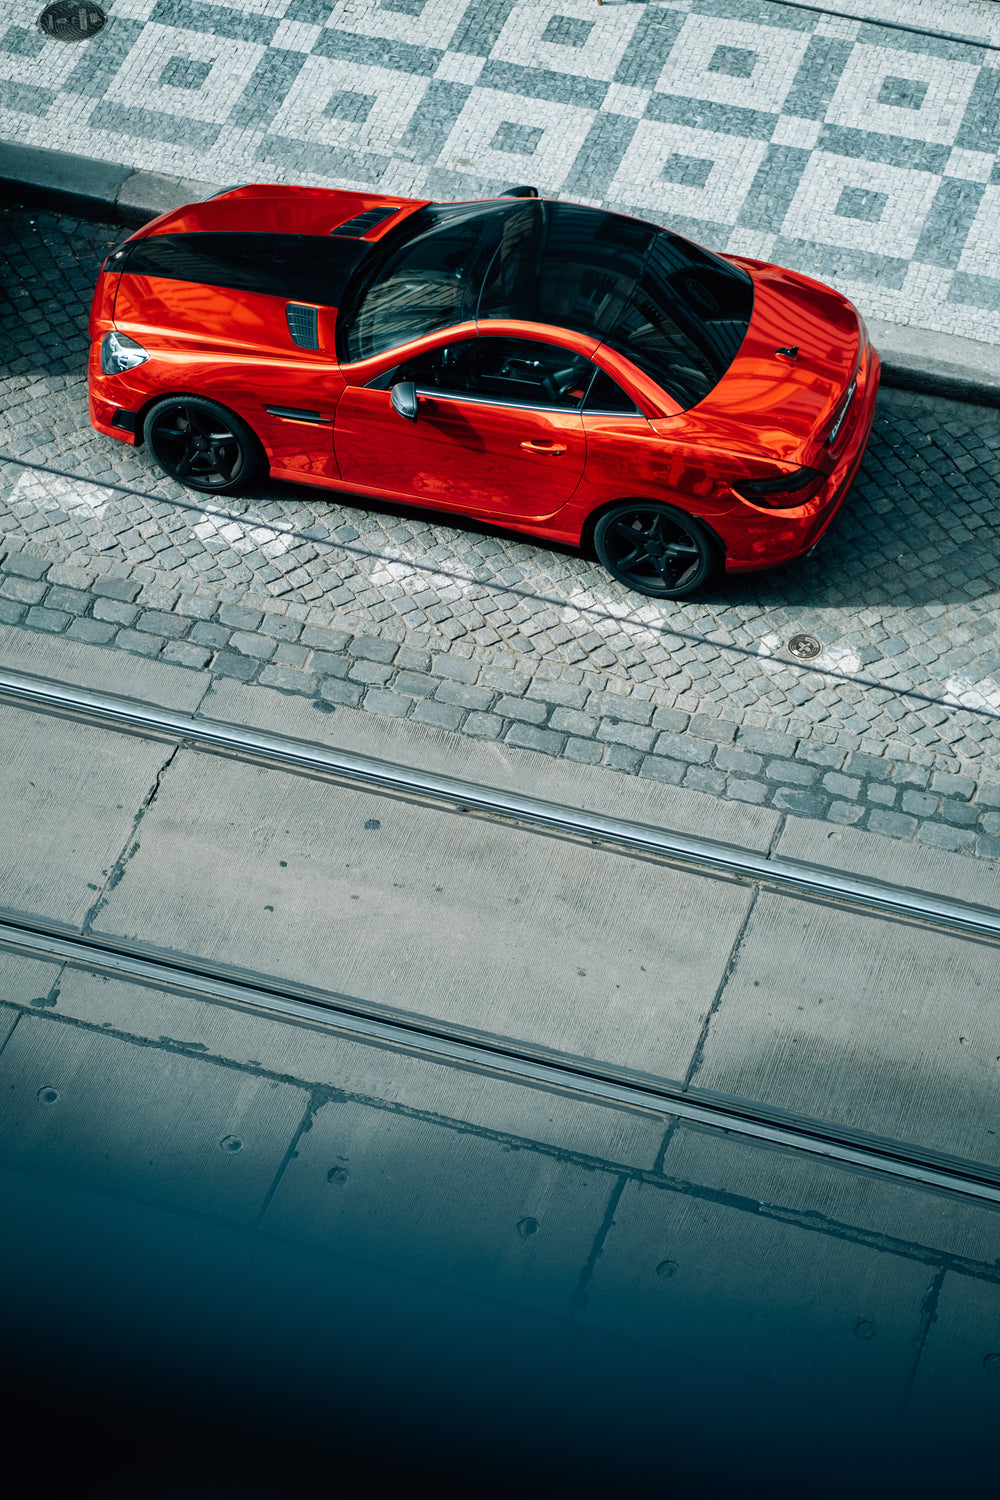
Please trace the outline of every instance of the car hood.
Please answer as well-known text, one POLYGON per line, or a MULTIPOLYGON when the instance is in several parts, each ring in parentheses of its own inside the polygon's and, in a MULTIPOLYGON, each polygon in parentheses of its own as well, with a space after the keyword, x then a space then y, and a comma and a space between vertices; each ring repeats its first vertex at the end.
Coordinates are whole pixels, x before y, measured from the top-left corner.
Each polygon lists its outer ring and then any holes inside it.
POLYGON ((807 463, 822 452, 829 429, 858 364, 862 335, 860 318, 851 303, 835 291, 794 272, 762 263, 740 260, 754 281, 755 300, 750 326, 730 368, 712 392, 686 415, 705 441, 717 427, 722 445, 732 452, 734 430, 739 429, 746 452, 795 463, 807 463), (797 349, 794 357, 777 351, 797 349))

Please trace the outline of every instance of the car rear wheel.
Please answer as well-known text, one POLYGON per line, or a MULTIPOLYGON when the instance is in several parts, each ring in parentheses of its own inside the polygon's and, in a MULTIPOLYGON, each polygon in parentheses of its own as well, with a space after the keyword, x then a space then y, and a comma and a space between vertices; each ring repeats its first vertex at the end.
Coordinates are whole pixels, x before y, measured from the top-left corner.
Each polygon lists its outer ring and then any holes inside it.
POLYGON ((144 439, 159 464, 170 477, 193 489, 219 494, 230 493, 250 482, 261 471, 264 454, 255 435, 240 419, 217 403, 202 397, 169 397, 156 403, 148 413, 144 426, 144 439))
POLYGON ((717 560, 717 545, 704 527, 693 518, 661 502, 636 500, 621 503, 600 516, 594 531, 594 543, 600 561, 614 577, 631 589, 653 597, 674 599, 687 597, 704 585, 715 571, 717 560))

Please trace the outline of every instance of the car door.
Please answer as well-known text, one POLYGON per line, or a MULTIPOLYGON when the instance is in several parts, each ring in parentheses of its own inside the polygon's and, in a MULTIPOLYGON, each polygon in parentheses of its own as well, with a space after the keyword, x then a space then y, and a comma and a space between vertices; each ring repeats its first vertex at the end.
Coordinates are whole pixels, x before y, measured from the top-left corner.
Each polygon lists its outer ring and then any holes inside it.
POLYGON ((567 504, 582 479, 586 457, 586 436, 580 407, 594 366, 576 350, 549 341, 516 336, 481 335, 458 339, 383 370, 366 385, 352 385, 349 367, 344 372, 349 384, 336 409, 335 451, 342 478, 359 489, 503 520, 542 520, 567 504), (412 381, 418 397, 415 421, 401 416, 392 405, 391 387, 412 381))

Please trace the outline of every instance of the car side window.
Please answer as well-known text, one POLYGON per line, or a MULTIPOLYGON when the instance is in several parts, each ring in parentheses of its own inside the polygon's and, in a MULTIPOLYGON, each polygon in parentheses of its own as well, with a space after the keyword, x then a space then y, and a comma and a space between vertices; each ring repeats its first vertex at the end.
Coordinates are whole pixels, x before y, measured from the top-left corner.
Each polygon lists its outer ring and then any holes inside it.
POLYGON ((598 369, 587 393, 584 405, 585 412, 608 414, 642 415, 632 399, 626 393, 605 371, 598 369))
POLYGON ((371 384, 385 389, 399 381, 412 381, 420 389, 474 399, 526 407, 580 410, 596 370, 590 361, 568 349, 541 341, 506 337, 484 336, 445 346, 400 365, 371 384))

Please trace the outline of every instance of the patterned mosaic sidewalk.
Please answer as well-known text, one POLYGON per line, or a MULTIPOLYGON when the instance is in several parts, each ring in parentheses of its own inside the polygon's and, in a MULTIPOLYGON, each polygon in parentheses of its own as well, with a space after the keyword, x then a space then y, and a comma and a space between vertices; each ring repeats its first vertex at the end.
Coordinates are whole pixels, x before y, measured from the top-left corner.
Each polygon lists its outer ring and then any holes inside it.
MULTIPOLYGON (((647 4, 584 0, 260 0, 210 4, 197 0, 105 0, 109 23, 88 43, 50 41, 37 27, 40 0, 0 0, 0 137, 211 182, 293 180, 447 199, 492 195, 517 182, 533 181, 543 193, 606 205, 670 225, 715 248, 776 260, 839 286, 870 316, 991 342, 1000 342, 1000 20, 985 0, 940 6, 940 28, 984 37, 977 45, 904 29, 931 24, 926 3, 916 10, 899 3, 895 27, 765 0, 664 0, 647 4)), ((882 23, 894 18, 881 0, 882 23)))

